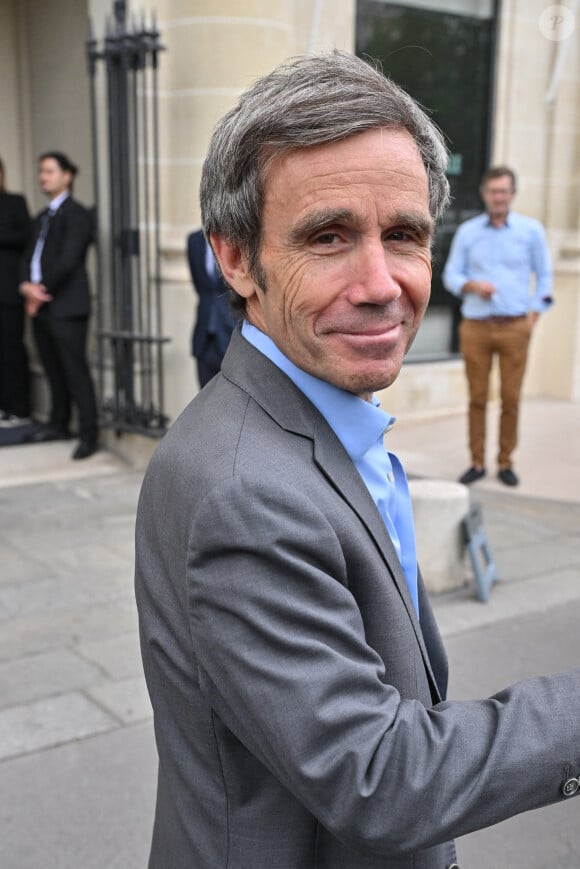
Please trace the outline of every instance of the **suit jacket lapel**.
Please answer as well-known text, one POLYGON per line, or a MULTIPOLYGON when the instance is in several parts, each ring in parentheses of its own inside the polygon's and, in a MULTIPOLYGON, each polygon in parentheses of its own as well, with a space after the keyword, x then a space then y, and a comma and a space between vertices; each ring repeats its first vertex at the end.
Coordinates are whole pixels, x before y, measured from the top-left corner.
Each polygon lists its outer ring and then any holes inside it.
MULTIPOLYGON (((315 461, 333 485, 342 495, 362 522, 375 543, 400 594, 412 624, 428 672, 434 688, 436 698, 440 699, 439 686, 434 674, 421 627, 403 570, 394 546, 379 512, 363 481, 348 455, 325 421, 320 416, 315 435, 315 461)), ((424 607, 427 600, 423 600, 424 607)))
POLYGON ((241 336, 240 331, 236 328, 222 365, 224 375, 248 392, 277 423, 286 430, 311 439, 314 446, 314 460, 331 484, 341 495, 361 520, 379 550, 386 567, 400 594, 413 627, 436 698, 440 699, 438 683, 433 673, 421 628, 403 571, 395 549, 378 510, 362 479, 344 448, 324 418, 306 397, 281 370, 241 336))

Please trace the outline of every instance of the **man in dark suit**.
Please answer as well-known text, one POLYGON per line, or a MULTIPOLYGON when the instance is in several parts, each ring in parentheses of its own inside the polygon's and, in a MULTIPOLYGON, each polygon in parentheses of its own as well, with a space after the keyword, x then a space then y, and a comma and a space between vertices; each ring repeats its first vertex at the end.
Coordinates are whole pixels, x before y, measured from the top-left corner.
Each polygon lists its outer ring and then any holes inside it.
POLYGON ((194 286, 199 298, 195 325, 192 336, 192 354, 197 361, 199 383, 202 388, 219 371, 224 354, 229 344, 235 321, 229 301, 229 289, 220 274, 215 261, 211 247, 206 240, 203 230, 199 229, 189 235, 187 241, 188 261, 194 286))
POLYGON ((51 407, 48 425, 39 427, 28 439, 34 443, 70 438, 71 404, 77 405, 79 425, 79 442, 72 455, 73 459, 85 459, 97 451, 97 413, 94 388, 86 354, 86 348, 90 307, 90 294, 85 262, 88 248, 93 238, 93 222, 89 212, 71 196, 73 180, 78 170, 65 154, 50 151, 39 158, 39 180, 42 191, 49 200, 49 206, 36 217, 31 241, 22 260, 20 291, 25 298, 27 312, 33 319, 33 332, 39 355, 48 379, 51 396, 51 407))
POLYGON ((24 341, 24 302, 18 291, 18 269, 20 259, 30 235, 30 219, 25 199, 22 195, 7 192, 5 188, 5 172, 3 163, 0 159, 0 425, 19 426, 29 423, 30 406, 28 357, 24 341))
POLYGON ((216 127, 202 172, 201 199, 204 226, 224 275, 244 310, 243 326, 234 332, 219 375, 199 393, 161 441, 146 474, 139 503, 136 534, 136 588, 144 667, 154 711, 160 774, 149 869, 457 869, 453 837, 574 795, 580 788, 580 670, 515 684, 493 698, 465 703, 446 701, 446 658, 417 565, 410 500, 403 468, 382 441, 393 421, 373 395, 394 382, 429 301, 434 224, 448 201, 447 156, 440 134, 411 98, 361 59, 337 52, 297 59, 258 81, 216 127))

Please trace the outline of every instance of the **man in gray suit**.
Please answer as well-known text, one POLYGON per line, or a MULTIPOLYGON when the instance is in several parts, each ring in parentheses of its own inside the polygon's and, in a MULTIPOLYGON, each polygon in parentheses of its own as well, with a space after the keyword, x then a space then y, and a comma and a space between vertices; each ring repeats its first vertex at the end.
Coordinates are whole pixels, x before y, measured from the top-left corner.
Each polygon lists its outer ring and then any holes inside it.
POLYGON ((576 794, 580 770, 580 670, 517 684, 490 699, 467 703, 446 702, 446 658, 417 567, 408 489, 400 462, 382 446, 392 418, 378 406, 373 393, 395 381, 429 299, 433 225, 447 202, 446 155, 439 133, 411 99, 364 61, 339 52, 297 59, 256 83, 215 129, 200 186, 203 221, 223 273, 245 314, 241 330, 235 331, 220 373, 193 401, 163 439, 147 471, 138 509, 136 583, 144 666, 155 715, 159 776, 150 869, 445 869, 457 865, 453 837, 576 794))

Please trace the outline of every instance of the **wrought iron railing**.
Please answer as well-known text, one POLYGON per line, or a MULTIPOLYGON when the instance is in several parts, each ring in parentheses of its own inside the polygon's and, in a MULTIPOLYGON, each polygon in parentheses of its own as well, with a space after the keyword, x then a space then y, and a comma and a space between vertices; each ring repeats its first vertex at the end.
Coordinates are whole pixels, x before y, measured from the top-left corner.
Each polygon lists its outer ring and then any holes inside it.
POLYGON ((163 49, 154 19, 148 27, 143 16, 141 23, 128 22, 125 0, 114 0, 112 17, 106 22, 106 32, 100 47, 91 25, 86 48, 90 82, 93 164, 97 219, 97 308, 98 380, 102 425, 123 432, 135 432, 154 437, 160 437, 166 431, 167 419, 164 411, 163 346, 170 339, 162 335, 160 259, 159 207, 158 56, 163 49))

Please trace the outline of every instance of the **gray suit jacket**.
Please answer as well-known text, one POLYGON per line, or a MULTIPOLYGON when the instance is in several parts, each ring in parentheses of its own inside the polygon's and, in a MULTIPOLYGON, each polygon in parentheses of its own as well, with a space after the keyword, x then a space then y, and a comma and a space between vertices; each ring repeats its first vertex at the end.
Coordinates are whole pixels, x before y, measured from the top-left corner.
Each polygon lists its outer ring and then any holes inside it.
POLYGON ((160 771, 150 869, 419 869, 444 869, 455 861, 452 837, 560 799, 565 776, 580 771, 580 671, 521 683, 491 699, 470 703, 444 702, 446 667, 440 640, 422 584, 419 625, 394 548, 367 489, 335 435, 306 397, 236 331, 219 375, 191 403, 161 442, 146 474, 138 510, 136 584, 144 665, 154 712, 160 771))

